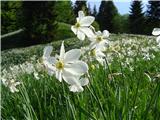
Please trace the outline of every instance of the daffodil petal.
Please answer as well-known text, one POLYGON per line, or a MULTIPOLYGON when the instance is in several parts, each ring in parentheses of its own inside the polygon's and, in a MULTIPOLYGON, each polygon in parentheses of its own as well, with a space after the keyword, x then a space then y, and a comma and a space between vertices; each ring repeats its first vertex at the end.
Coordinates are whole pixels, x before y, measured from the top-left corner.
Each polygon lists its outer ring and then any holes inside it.
POLYGON ((87 38, 91 41, 96 41, 96 35, 91 36, 93 37, 89 37, 87 38))
POLYGON ((78 16, 80 20, 85 16, 83 11, 79 11, 78 14, 78 16))
POLYGON ((160 36, 158 36, 156 40, 158 44, 159 43, 160 45, 160 36))
POLYGON ((65 53, 64 60, 65 63, 70 63, 74 61, 77 61, 80 57, 81 53, 80 49, 73 49, 65 53))
POLYGON ((48 64, 44 67, 46 67, 49 75, 51 75, 55 74, 56 69, 53 65, 49 64, 48 64))
POLYGON ((102 35, 101 31, 97 31, 96 34, 96 35, 101 36, 102 35))
POLYGON ((102 65, 104 65, 105 61, 103 58, 97 58, 96 60, 102 65))
POLYGON ((89 28, 85 27, 81 27, 80 30, 84 33, 85 33, 87 37, 93 37, 94 35, 93 31, 89 28))
POLYGON ((80 85, 82 86, 86 86, 89 82, 88 78, 81 78, 79 81, 80 85))
POLYGON ((77 33, 77 35, 78 39, 83 40, 85 39, 85 35, 82 31, 78 30, 77 33))
POLYGON ((56 59, 55 57, 50 57, 46 59, 48 62, 48 63, 53 64, 55 64, 57 60, 56 59))
POLYGON ((80 24, 81 26, 85 26, 88 27, 89 26, 94 22, 95 18, 91 16, 85 16, 87 17, 82 17, 84 18, 80 19, 80 24))
POLYGON ((76 17, 77 22, 79 22, 80 21, 79 17, 76 17))
POLYGON ((64 40, 61 45, 60 52, 60 59, 64 59, 65 51, 64 44, 64 40))
POLYGON ((71 85, 70 87, 69 85, 69 90, 72 92, 82 92, 84 90, 83 87, 76 85, 71 85))
POLYGON ((44 48, 43 57, 44 59, 48 57, 50 57, 51 51, 52 53, 53 47, 51 46, 47 46, 44 48))
POLYGON ((94 41, 95 42, 91 42, 90 46, 89 44, 89 49, 91 50, 95 48, 96 46, 96 42, 94 41))
POLYGON ((56 70, 56 77, 61 83, 62 79, 62 71, 58 70, 57 72, 56 70))
POLYGON ((105 57, 105 54, 99 50, 98 50, 96 54, 98 58, 99 57, 105 57))
POLYGON ((152 34, 156 36, 159 35, 160 35, 160 28, 154 28, 152 32, 152 34))
POLYGON ((88 66, 85 62, 81 61, 76 61, 78 62, 75 62, 71 64, 66 65, 65 68, 66 70, 74 75, 82 75, 88 71, 88 66))
POLYGON ((20 82, 16 82, 15 85, 16 86, 22 84, 20 82))
POLYGON ((77 28, 76 30, 75 26, 71 26, 71 30, 73 31, 76 36, 77 33, 77 28))
POLYGON ((109 32, 106 30, 104 30, 103 33, 103 38, 108 38, 109 36, 109 32))
POLYGON ((63 72, 63 78, 66 83, 70 85, 77 84, 76 82, 77 80, 76 76, 75 76, 69 72, 65 70, 63 72))

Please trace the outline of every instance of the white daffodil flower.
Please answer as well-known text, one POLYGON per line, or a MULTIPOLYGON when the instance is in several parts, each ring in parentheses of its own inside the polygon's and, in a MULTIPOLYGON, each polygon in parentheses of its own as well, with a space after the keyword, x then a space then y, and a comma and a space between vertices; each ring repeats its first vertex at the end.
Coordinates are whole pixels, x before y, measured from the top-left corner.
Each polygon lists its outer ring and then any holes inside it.
POLYGON ((160 46, 160 28, 154 28, 152 32, 152 33, 154 36, 158 36, 156 40, 159 45, 157 46, 160 46))
POLYGON ((71 77, 80 76, 87 72, 88 70, 88 65, 84 62, 79 60, 81 53, 80 55, 80 50, 78 49, 73 49, 67 52, 65 52, 64 46, 64 42, 62 42, 60 51, 60 55, 56 57, 52 57, 50 56, 52 48, 51 46, 45 48, 43 58, 45 66, 50 70, 48 71, 50 71, 55 74, 55 76, 61 83, 62 79, 66 82, 69 83, 70 83, 70 79, 67 79, 69 75, 71 77))
POLYGON ((90 54, 91 58, 92 58, 96 59, 99 63, 103 65, 105 61, 104 57, 105 59, 105 54, 100 50, 102 49, 92 49, 89 54, 90 54))
POLYGON ((5 80, 7 79, 2 78, 2 82, 6 87, 10 87, 9 88, 12 93, 16 92, 20 92, 19 91, 16 87, 18 86, 16 85, 20 85, 20 82, 16 82, 14 79, 9 80, 5 80))
POLYGON ((160 35, 160 28, 154 28, 152 32, 153 35, 156 36, 160 35))
POLYGON ((73 26, 71 26, 71 30, 73 31, 76 36, 77 34, 78 39, 83 40, 85 39, 85 35, 88 37, 90 37, 94 35, 92 30, 89 28, 92 23, 94 22, 95 18, 91 16, 85 16, 83 12, 84 11, 79 11, 78 13, 78 17, 76 19, 77 21, 75 25, 73 26))
POLYGON ((56 67, 52 66, 53 61, 55 61, 55 58, 50 56, 53 49, 53 47, 52 46, 48 46, 44 48, 43 58, 42 56, 43 63, 47 70, 48 70, 48 74, 51 75, 55 74, 55 68, 56 67))
POLYGON ((109 32, 106 30, 104 30, 103 33, 101 31, 95 32, 95 34, 91 37, 89 39, 91 42, 90 47, 91 49, 96 48, 100 48, 105 47, 106 44, 108 44, 108 40, 107 39, 109 36, 109 32))
POLYGON ((68 79, 67 82, 70 86, 69 87, 70 91, 75 92, 82 92, 84 90, 82 86, 86 86, 89 82, 90 81, 86 78, 74 77, 67 76, 65 79, 68 79))

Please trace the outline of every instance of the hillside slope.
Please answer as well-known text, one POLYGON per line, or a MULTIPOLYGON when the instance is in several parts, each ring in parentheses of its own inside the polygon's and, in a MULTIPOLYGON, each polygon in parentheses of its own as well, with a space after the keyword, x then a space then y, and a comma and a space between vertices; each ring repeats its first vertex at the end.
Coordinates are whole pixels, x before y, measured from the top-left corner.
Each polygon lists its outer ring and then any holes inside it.
MULTIPOLYGON (((7 50, 5 50, 1 52, 2 60, 1 62, 2 68, 12 65, 14 65, 19 64, 31 59, 32 56, 35 56, 37 58, 41 57, 43 55, 43 51, 44 47, 48 45, 52 45, 55 53, 58 53, 62 40, 58 40, 60 41, 55 41, 51 43, 39 45, 29 46, 31 47, 18 48, 7 50)), ((152 39, 154 40, 152 36, 135 35, 127 34, 111 34, 109 39, 111 40, 109 41, 118 41, 126 39, 124 40, 128 41, 130 39, 138 39, 139 41, 143 40, 152 39)), ((74 48, 78 48, 82 45, 82 41, 80 41, 75 37, 76 38, 72 38, 64 39, 65 43, 65 46, 67 50, 74 48)), ((86 44, 88 43, 88 39, 85 43, 86 44)))

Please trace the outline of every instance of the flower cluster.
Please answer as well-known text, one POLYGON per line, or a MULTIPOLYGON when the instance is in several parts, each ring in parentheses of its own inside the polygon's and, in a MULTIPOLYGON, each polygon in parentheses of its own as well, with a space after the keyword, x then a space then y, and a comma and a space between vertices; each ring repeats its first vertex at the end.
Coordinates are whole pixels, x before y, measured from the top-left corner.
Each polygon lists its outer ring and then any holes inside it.
POLYGON ((60 50, 60 55, 55 55, 55 57, 51 56, 52 48, 53 50, 52 46, 48 46, 44 48, 43 61, 44 64, 47 70, 49 75, 55 75, 55 76, 61 83, 63 79, 69 86, 70 91, 75 92, 79 92, 83 91, 83 86, 87 85, 89 82, 88 78, 84 76, 89 76, 85 74, 87 74, 88 70, 87 60, 83 61, 82 61, 85 57, 85 56, 89 55, 96 60, 103 64, 103 59, 106 55, 102 51, 105 50, 106 43, 107 45, 108 43, 109 32, 105 29, 102 34, 100 31, 96 32, 95 33, 94 27, 90 25, 94 22, 95 18, 91 16, 85 16, 82 10, 78 12, 78 17, 75 19, 77 20, 76 24, 71 27, 71 29, 77 37, 78 39, 83 41, 87 38, 91 41, 90 45, 86 47, 82 47, 82 49, 73 49, 66 52, 65 53, 64 42, 62 42, 60 50))
POLYGON ((2 82, 4 85, 4 86, 9 88, 12 93, 20 91, 17 88, 17 86, 21 84, 21 82, 17 79, 20 75, 27 74, 33 75, 36 80, 39 80, 40 78, 39 72, 43 70, 43 66, 41 64, 37 63, 35 64, 30 62, 27 62, 23 63, 19 65, 10 66, 9 69, 3 69, 1 73, 1 78, 2 82))

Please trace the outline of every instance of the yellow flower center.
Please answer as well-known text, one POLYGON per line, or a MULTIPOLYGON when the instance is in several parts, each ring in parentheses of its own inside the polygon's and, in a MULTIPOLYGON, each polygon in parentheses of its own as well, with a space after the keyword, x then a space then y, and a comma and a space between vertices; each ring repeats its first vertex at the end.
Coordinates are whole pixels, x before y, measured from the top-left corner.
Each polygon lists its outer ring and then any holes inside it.
POLYGON ((96 41, 98 42, 102 41, 102 36, 97 36, 96 41))
POLYGON ((78 21, 75 25, 76 28, 79 28, 80 27, 80 23, 78 21))
POLYGON ((91 70, 95 70, 95 65, 92 64, 91 66, 91 70))
POLYGON ((62 61, 58 61, 56 64, 56 68, 60 70, 64 68, 64 63, 62 61))
POLYGON ((91 49, 90 55, 92 56, 96 56, 96 52, 94 48, 92 51, 91 49))

